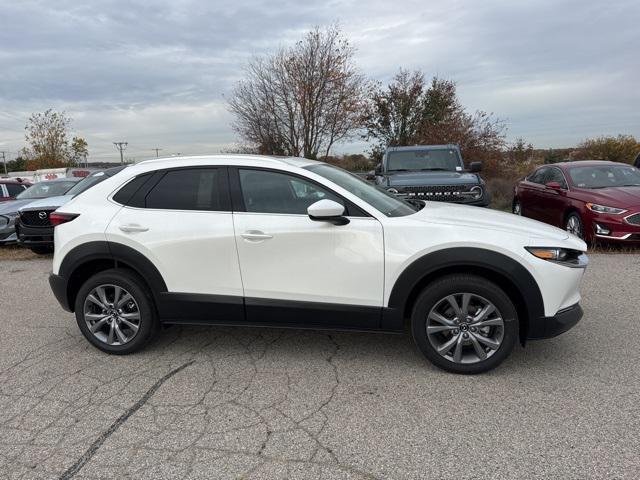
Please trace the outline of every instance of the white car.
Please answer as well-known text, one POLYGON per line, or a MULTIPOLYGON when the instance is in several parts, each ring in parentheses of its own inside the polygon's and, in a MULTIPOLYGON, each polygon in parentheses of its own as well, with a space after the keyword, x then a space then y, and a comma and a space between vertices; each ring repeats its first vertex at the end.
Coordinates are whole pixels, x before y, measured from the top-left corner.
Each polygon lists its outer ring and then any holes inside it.
POLYGON ((507 357, 517 341, 556 336, 574 326, 582 316, 579 288, 587 263, 585 242, 559 229, 507 213, 443 203, 401 200, 343 170, 327 164, 304 159, 222 155, 146 161, 129 167, 62 206, 49 217, 55 227, 55 252, 50 285, 64 309, 74 312, 79 327, 89 342, 107 353, 124 354, 143 348, 162 324, 238 325, 401 332, 408 328, 421 351, 437 366, 456 373, 479 373, 494 367, 507 357))

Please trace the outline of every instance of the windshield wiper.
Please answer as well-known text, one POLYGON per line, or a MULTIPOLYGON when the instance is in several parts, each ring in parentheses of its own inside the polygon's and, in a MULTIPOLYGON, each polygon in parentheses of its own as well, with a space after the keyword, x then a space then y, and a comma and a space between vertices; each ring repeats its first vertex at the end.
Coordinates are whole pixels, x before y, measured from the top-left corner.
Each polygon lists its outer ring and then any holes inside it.
POLYGON ((431 168, 422 168, 417 171, 453 171, 448 169, 439 167, 433 167, 431 168))

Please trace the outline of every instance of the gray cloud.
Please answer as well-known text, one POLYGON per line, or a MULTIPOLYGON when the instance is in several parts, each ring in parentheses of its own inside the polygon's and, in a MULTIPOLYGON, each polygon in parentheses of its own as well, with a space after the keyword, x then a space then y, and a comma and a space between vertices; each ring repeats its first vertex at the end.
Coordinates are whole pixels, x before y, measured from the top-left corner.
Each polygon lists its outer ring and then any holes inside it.
MULTIPOLYGON (((242 75, 242 65, 251 57, 294 42, 310 27, 338 21, 358 49, 357 60, 363 72, 384 83, 401 67, 419 69, 458 81, 460 97, 469 108, 491 111, 508 121, 510 137, 522 136, 538 146, 570 146, 588 135, 630 133, 640 137, 640 102, 638 48, 640 41, 640 3, 620 0, 606 4, 592 0, 526 1, 367 1, 334 0, 321 2, 176 0, 168 2, 106 0, 87 2, 34 0, 0 4, 0 66, 0 149, 14 152, 22 147, 24 122, 30 113, 51 107, 67 111, 74 119, 74 129, 88 140, 93 159, 116 158, 111 141, 124 139, 130 143, 129 154, 138 158, 151 155, 151 147, 162 147, 164 153, 213 153, 235 141, 223 98, 242 75)), ((342 151, 356 151, 365 147, 360 141, 338 147, 342 151)))

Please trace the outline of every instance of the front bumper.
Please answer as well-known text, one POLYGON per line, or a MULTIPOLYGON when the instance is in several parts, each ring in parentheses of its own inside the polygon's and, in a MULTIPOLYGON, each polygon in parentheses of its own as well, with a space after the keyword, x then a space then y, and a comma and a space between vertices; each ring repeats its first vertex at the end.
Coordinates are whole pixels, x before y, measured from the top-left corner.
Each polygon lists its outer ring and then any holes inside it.
POLYGON ((34 246, 41 246, 45 247, 54 245, 54 226, 38 227, 34 227, 25 225, 18 220, 16 223, 16 230, 18 243, 27 247, 34 246))
POLYGON ((528 330, 527 339, 532 340, 551 338, 559 335, 569 330, 579 322, 583 315, 583 310, 579 304, 574 305, 561 310, 551 317, 542 317, 530 322, 528 330))
POLYGON ((67 281, 64 277, 51 273, 49 277, 49 283, 52 291, 55 297, 60 304, 63 309, 69 312, 72 312, 72 309, 69 303, 67 295, 67 281))

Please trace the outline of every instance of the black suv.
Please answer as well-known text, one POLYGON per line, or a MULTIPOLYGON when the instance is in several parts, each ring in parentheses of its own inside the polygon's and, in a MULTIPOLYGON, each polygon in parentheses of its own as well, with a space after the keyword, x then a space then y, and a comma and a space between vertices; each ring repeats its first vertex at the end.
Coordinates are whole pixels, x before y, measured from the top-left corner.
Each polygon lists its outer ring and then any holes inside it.
POLYGON ((458 145, 424 145, 416 146, 388 147, 384 154, 382 163, 378 165, 372 178, 377 185, 398 196, 407 199, 413 199, 451 202, 468 205, 489 206, 490 196, 484 181, 480 176, 481 162, 472 162, 466 171, 458 145))

